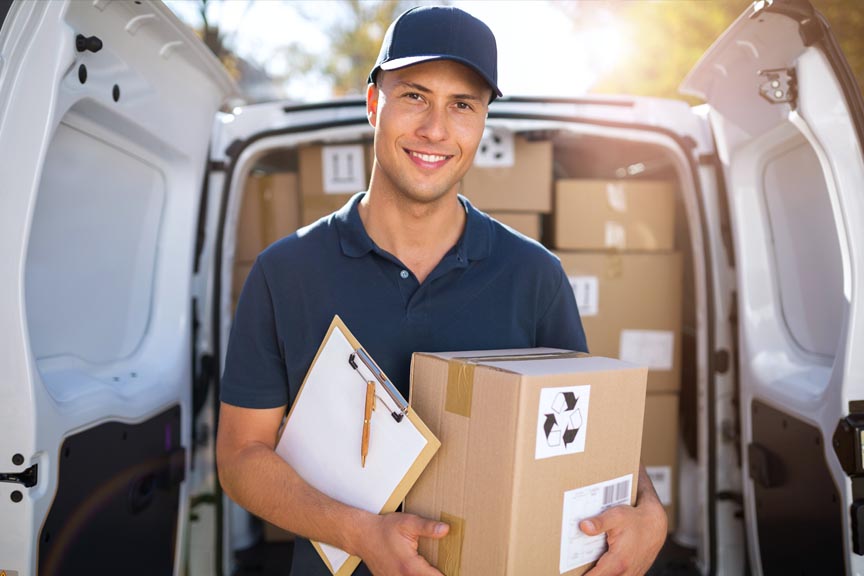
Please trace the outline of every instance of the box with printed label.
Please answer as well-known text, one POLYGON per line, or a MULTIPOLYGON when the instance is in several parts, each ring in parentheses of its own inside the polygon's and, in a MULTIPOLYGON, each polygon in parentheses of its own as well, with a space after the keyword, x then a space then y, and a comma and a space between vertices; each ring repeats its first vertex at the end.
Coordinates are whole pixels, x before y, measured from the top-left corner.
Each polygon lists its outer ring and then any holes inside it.
POLYGON ((520 212, 489 212, 488 215, 505 225, 510 227, 533 240, 540 241, 541 231, 541 220, 542 216, 538 213, 520 212))
POLYGON ((656 491, 667 512, 668 528, 670 532, 675 530, 677 515, 678 469, 677 461, 679 438, 679 395, 674 393, 653 393, 647 395, 646 402, 642 443, 642 462, 651 478, 656 491))
POLYGON ((374 157, 372 143, 356 143, 317 145, 304 146, 299 149, 299 175, 302 198, 302 225, 306 225, 339 209, 356 193, 367 189, 374 157))
POLYGON ((450 532, 443 540, 420 539, 420 553, 446 575, 461 574, 523 575, 528 574, 584 574, 604 551, 605 536, 588 537, 579 530, 578 523, 614 505, 635 503, 646 387, 646 370, 617 360, 548 349, 413 354, 411 382, 411 406, 441 441, 441 448, 406 499, 405 510, 428 518, 441 519, 450 525, 450 532))
POLYGON ((574 291, 591 353, 620 359, 649 368, 648 392, 672 392, 680 390, 681 350, 681 336, 682 261, 680 253, 639 253, 559 252, 555 253, 560 259, 574 291))
POLYGON ((661 251, 674 249, 675 213, 675 187, 672 181, 634 181, 562 179, 557 181, 555 187, 554 240, 555 249, 592 250, 613 249, 633 251, 661 251))
POLYGON ((461 191, 476 208, 485 211, 516 211, 548 213, 552 210, 552 179, 553 175, 552 156, 552 143, 548 141, 531 141, 519 136, 509 136, 513 149, 510 153, 502 154, 506 161, 485 163, 479 162, 480 150, 475 158, 475 162, 463 178, 461 191))
POLYGON ((292 172, 264 174, 251 174, 247 180, 244 190, 238 224, 235 262, 249 263, 253 261, 262 250, 275 241, 294 232, 300 226, 300 207, 297 174, 292 172))

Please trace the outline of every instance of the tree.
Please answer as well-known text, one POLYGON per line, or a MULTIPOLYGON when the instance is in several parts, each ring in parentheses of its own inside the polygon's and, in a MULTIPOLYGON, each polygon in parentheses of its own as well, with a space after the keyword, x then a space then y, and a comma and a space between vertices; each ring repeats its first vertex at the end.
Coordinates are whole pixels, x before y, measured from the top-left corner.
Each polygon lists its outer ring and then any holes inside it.
MULTIPOLYGON (((629 40, 633 47, 626 62, 619 63, 613 71, 600 78, 590 91, 601 93, 620 93, 673 98, 683 98, 677 91, 680 83, 706 50, 720 35, 751 3, 747 0, 669 1, 660 0, 635 2, 607 1, 600 2, 554 3, 574 19, 578 29, 589 30, 612 20, 622 23, 629 32, 629 40)), ((858 80, 859 86, 864 86, 864 42, 860 33, 864 26, 864 4, 859 0, 811 0, 815 7, 827 17, 858 80)))
POLYGON ((333 96, 358 95, 365 94, 368 73, 376 59, 385 33, 390 24, 400 14, 412 6, 427 4, 448 4, 449 0, 440 1, 428 0, 417 1, 407 0, 341 0, 327 4, 340 14, 335 20, 330 14, 322 16, 320 9, 321 4, 316 4, 315 9, 305 10, 302 5, 297 5, 297 9, 306 20, 324 30, 331 43, 327 54, 317 54, 296 43, 289 44, 283 47, 280 56, 286 59, 289 74, 294 77, 305 74, 324 77, 331 83, 333 96))

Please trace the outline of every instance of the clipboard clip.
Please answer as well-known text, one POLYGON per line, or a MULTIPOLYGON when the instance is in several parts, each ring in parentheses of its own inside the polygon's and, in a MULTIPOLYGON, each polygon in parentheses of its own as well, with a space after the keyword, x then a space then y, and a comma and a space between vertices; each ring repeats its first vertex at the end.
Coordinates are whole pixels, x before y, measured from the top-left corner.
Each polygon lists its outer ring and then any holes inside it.
POLYGON ((358 357, 362 363, 371 373, 387 392, 397 408, 396 410, 392 409, 388 403, 381 399, 397 423, 401 422, 407 413, 408 407, 407 403, 401 394, 384 374, 368 354, 361 348, 357 348, 354 353, 349 355, 348 361, 351 366, 358 374, 365 383, 367 379, 360 373, 357 361, 358 357))

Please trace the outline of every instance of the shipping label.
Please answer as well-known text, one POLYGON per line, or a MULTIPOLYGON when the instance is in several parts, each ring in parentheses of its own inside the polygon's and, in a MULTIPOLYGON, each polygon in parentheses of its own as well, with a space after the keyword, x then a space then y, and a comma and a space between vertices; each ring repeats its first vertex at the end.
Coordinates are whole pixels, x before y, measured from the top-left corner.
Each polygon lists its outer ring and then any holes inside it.
POLYGON ((587 317, 596 316, 599 312, 599 282, 597 276, 568 276, 569 281, 574 293, 578 308, 581 317, 587 317))
POLYGON ((363 145, 353 145, 323 146, 322 151, 323 187, 325 194, 336 194, 355 193, 367 188, 363 145))
POLYGON ((673 369, 674 345, 674 333, 670 331, 646 330, 622 330, 620 337, 620 359, 637 365, 646 367, 652 370, 669 370, 673 369))
POLYGON ((672 505, 672 497, 671 478, 672 474, 670 466, 646 466, 646 471, 651 480, 659 499, 664 506, 672 505))
POLYGON ((590 385, 575 386, 541 389, 538 416, 535 455, 535 460, 584 452, 589 410, 590 385))
POLYGON ((613 506, 630 504, 633 474, 624 476, 581 488, 564 492, 559 569, 561 574, 599 559, 607 548, 605 533, 595 536, 589 536, 580 531, 579 524, 582 520, 591 518, 613 506))
POLYGON ((484 133, 475 155, 473 162, 475 166, 488 168, 501 167, 512 167, 515 163, 515 142, 513 133, 508 130, 496 130, 487 128, 484 133))

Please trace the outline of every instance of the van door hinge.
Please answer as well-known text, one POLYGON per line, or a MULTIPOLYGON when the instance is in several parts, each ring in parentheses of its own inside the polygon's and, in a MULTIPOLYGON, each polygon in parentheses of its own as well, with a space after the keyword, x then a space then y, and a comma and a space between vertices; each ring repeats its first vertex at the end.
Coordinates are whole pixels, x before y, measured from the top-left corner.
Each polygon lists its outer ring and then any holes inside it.
POLYGON ((794 68, 787 69, 775 69, 761 70, 757 73, 765 79, 760 85, 759 90, 759 95, 772 104, 789 103, 792 109, 797 109, 797 76, 794 68))
POLYGON ((19 473, 0 473, 0 482, 4 482, 20 484, 28 488, 36 485, 38 481, 38 465, 34 465, 19 473))

